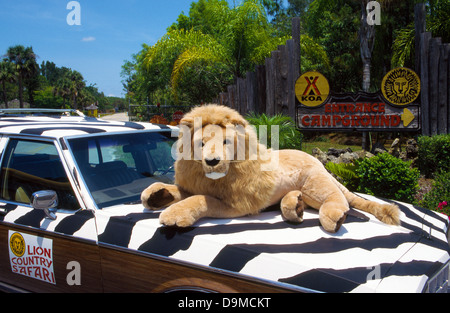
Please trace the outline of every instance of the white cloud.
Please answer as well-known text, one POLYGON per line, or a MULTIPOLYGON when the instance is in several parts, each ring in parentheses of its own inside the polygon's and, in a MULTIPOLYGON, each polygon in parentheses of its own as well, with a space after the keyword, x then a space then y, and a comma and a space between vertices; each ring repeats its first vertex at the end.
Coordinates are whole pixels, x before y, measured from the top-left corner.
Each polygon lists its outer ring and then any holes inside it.
POLYGON ((88 36, 90 37, 86 37, 82 38, 82 40, 80 41, 85 42, 91 42, 96 40, 96 38, 92 36, 88 36))

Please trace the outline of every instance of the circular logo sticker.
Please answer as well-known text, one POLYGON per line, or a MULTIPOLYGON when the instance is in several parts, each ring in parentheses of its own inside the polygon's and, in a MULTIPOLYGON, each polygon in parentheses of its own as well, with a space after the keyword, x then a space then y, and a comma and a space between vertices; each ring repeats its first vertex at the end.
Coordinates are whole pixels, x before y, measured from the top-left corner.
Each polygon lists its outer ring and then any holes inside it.
POLYGON ((391 103, 395 105, 407 105, 411 103, 417 99, 420 93, 420 80, 417 74, 413 71, 407 68, 396 68, 387 73, 383 79, 381 88, 384 98, 391 103))
POLYGON ((306 72, 296 81, 295 90, 296 96, 300 103, 306 106, 311 107, 316 107, 321 105, 327 101, 329 95, 330 87, 328 81, 321 73, 317 72, 306 72))
POLYGON ((18 257, 22 257, 24 255, 25 251, 25 242, 23 236, 19 233, 14 233, 10 238, 10 248, 13 253, 18 257))

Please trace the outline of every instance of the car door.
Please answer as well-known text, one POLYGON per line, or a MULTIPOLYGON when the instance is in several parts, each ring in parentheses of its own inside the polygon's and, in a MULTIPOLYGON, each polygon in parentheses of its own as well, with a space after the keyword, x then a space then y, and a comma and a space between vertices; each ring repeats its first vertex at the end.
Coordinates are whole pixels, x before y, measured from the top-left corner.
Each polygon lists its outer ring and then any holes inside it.
MULTIPOLYGON (((94 213, 83 206, 81 198, 73 187, 73 178, 69 179, 69 172, 62 159, 62 152, 55 139, 34 139, 19 137, 2 138, 0 147, 4 147, 2 152, 0 180, 0 283, 35 292, 65 291, 72 292, 102 292, 101 277, 101 270, 94 213), (32 208, 33 193, 47 189, 57 194, 58 202, 54 212, 32 208)), ((40 199, 40 204, 45 203, 40 199)))

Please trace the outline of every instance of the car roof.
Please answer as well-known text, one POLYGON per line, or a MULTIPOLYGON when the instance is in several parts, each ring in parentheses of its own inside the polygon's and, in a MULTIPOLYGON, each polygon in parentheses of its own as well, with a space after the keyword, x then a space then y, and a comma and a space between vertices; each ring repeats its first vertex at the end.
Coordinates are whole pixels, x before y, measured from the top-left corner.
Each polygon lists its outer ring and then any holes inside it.
POLYGON ((152 130, 159 131, 164 129, 168 130, 175 129, 175 127, 164 125, 146 123, 110 121, 84 116, 47 115, 33 115, 11 114, 0 115, 0 134, 15 134, 51 137, 57 139, 65 137, 103 133, 124 132, 140 130, 152 130))

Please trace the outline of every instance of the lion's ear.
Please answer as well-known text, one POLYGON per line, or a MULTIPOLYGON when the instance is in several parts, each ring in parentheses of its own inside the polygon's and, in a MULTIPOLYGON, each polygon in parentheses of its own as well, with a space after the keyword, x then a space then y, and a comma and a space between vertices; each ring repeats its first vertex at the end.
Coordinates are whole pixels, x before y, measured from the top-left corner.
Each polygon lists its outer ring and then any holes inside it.
POLYGON ((248 121, 244 119, 240 116, 238 116, 230 118, 228 122, 234 125, 235 126, 240 126, 245 127, 249 125, 248 121))
POLYGON ((194 119, 190 117, 185 117, 181 119, 180 124, 181 125, 189 127, 191 130, 194 126, 194 119))

